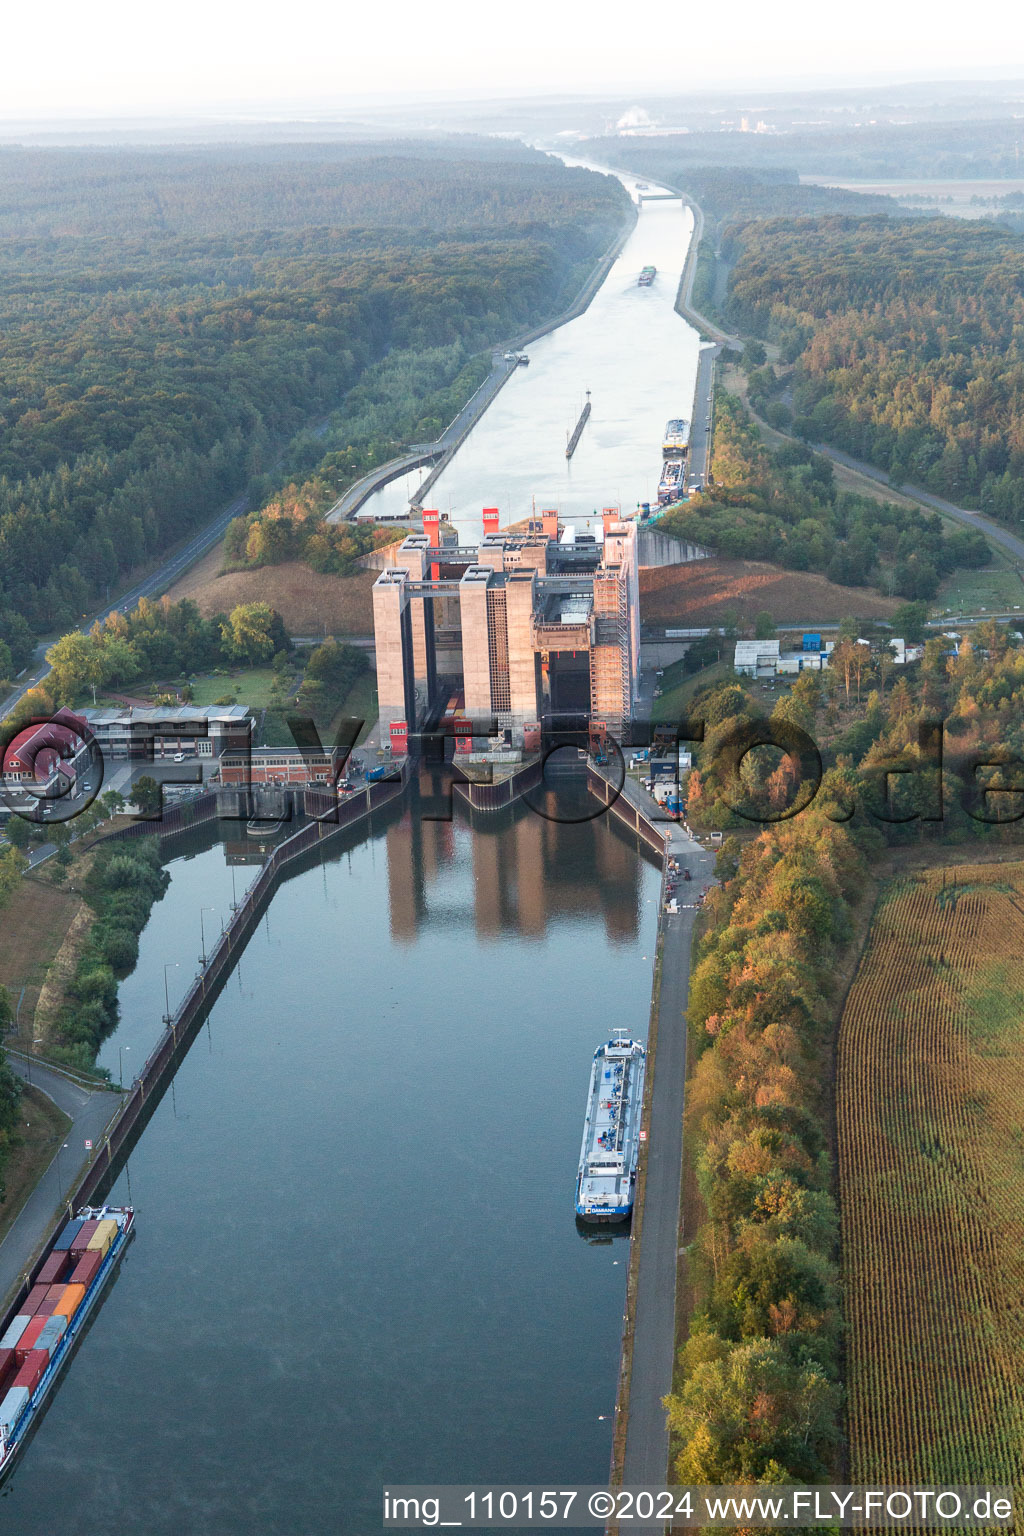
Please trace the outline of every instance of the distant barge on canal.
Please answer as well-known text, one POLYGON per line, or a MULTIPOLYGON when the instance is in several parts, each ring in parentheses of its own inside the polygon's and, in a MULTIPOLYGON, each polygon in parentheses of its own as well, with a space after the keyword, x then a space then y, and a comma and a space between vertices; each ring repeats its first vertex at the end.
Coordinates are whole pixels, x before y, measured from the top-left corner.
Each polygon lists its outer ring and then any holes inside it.
POLYGON ((618 1030, 614 1038, 601 1045, 594 1054, 576 1191, 576 1214, 583 1222, 604 1224, 622 1222, 630 1218, 634 1200, 646 1060, 644 1045, 618 1030))

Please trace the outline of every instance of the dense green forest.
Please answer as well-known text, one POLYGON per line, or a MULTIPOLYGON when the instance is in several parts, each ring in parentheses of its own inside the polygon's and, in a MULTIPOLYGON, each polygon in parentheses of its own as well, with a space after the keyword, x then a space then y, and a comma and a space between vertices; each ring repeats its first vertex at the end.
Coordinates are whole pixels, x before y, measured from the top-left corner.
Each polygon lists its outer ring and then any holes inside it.
POLYGON ((381 361, 368 367, 327 422, 295 434, 274 466, 249 480, 249 501, 257 509, 276 503, 298 482, 302 482, 302 496, 319 512, 326 511, 344 489, 369 470, 395 456, 397 444, 432 441, 437 438, 491 371, 491 354, 474 352, 461 340, 448 346, 392 348, 381 361))
MULTIPOLYGON (((735 260, 730 279, 726 313, 743 330, 779 342, 784 360, 796 364, 791 382, 795 430, 828 441, 889 470, 896 483, 906 481, 1016 523, 1024 516, 1024 250, 1018 237, 996 227, 948 219, 903 221, 831 218, 741 223, 727 231, 726 245, 735 260)), ((781 382, 766 374, 760 383, 767 394, 781 382)))
MULTIPOLYGON (((684 192, 700 206, 705 218, 704 235, 699 249, 691 300, 698 312, 723 322, 722 304, 729 265, 720 248, 724 231, 733 221, 840 213, 912 216, 892 198, 844 189, 801 183, 797 172, 786 166, 761 166, 702 164, 693 162, 688 147, 691 137, 592 141, 590 148, 595 157, 684 192)), ((716 135, 733 143, 739 135, 716 135)))
POLYGON ((89 698, 91 688, 120 688, 139 680, 183 678, 218 666, 265 663, 292 647, 279 614, 264 602, 241 603, 229 613, 203 619, 195 603, 186 598, 176 603, 165 597, 156 602, 143 598, 130 613, 113 610, 102 623, 95 622, 88 633, 68 631, 45 652, 51 670, 41 688, 30 690, 14 712, 13 719, 51 713, 54 706, 73 705, 89 698))
MULTIPOLYGON (((470 146, 459 160, 364 147, 174 152, 0 150, 6 192, 0 219, 0 634, 18 667, 27 659, 33 634, 70 626, 125 575, 207 518, 246 485, 273 470, 280 448, 301 429, 328 416, 383 358, 404 352, 416 408, 405 412, 412 424, 428 415, 426 391, 451 389, 474 351, 562 309, 629 212, 620 184, 526 152, 482 155, 470 146)), ((382 424, 398 420, 394 386, 382 424)), ((344 451, 344 433, 327 445, 344 451)))
POLYGON ((1020 122, 1008 112, 1002 119, 865 124, 838 128, 818 127, 781 132, 700 131, 648 139, 612 137, 587 140, 580 151, 601 163, 622 164, 627 155, 630 169, 668 177, 670 164, 688 168, 709 166, 783 168, 804 174, 857 179, 1010 177, 1019 175, 1020 122))
POLYGON ((162 866, 159 839, 138 838, 129 843, 112 841, 101 845, 92 862, 82 894, 96 916, 70 982, 56 1022, 55 1039, 49 1048, 54 1059, 91 1070, 101 1041, 115 1028, 118 1017, 118 982, 132 971, 138 959, 138 937, 148 921, 153 905, 163 897, 171 878, 162 866))
POLYGON ((300 486, 289 485, 281 494, 258 511, 233 520, 228 526, 224 546, 225 569, 247 569, 299 559, 315 570, 338 575, 353 574, 361 557, 376 547, 396 540, 395 530, 367 524, 325 523, 322 514, 330 502, 334 490, 318 476, 300 486))
MULTIPOLYGON (((901 213, 900 205, 892 198, 831 187, 800 183, 798 172, 789 165, 755 165, 702 163, 689 152, 690 140, 703 135, 688 135, 683 138, 589 140, 585 151, 597 160, 682 190, 698 202, 713 227, 721 219, 846 212, 861 213, 901 213)), ((716 135, 729 142, 735 143, 736 135, 716 135)))
POLYGON ((942 578, 956 568, 983 566, 992 558, 985 537, 971 529, 944 535, 940 516, 838 490, 830 461, 796 442, 771 453, 764 447, 758 430, 737 398, 719 390, 713 462, 713 481, 705 491, 662 516, 658 529, 700 545, 723 557, 772 561, 789 569, 817 571, 846 586, 872 585, 885 594, 923 600, 934 597, 942 578))

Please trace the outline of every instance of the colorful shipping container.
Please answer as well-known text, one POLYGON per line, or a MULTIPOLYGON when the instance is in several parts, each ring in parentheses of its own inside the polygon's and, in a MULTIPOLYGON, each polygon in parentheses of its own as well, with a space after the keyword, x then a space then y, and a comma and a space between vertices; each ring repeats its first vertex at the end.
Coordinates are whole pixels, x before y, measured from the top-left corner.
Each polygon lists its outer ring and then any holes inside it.
POLYGON ((9 1426, 14 1424, 29 1401, 30 1393, 26 1387, 11 1387, 0 1402, 0 1422, 9 1426))
POLYGON ((99 1221, 96 1225, 96 1229, 89 1241, 87 1251, 98 1251, 105 1256, 116 1236, 118 1230, 117 1223, 111 1219, 99 1221))
POLYGON ((31 1293, 34 1315, 24 1310, 12 1319, 9 1313, 0 1347, 0 1483, 5 1478, 19 1450, 26 1441, 43 1400, 59 1378, 59 1372, 106 1279, 119 1260, 133 1229, 134 1213, 130 1207, 102 1207, 67 1223, 39 1268, 39 1281, 31 1293))
POLYGON ((71 1249, 75 1240, 78 1236, 84 1223, 83 1218, 75 1218, 68 1222, 53 1244, 53 1252, 66 1251, 71 1249))
POLYGON ((44 1262, 36 1278, 35 1286, 54 1284, 65 1279, 71 1263, 70 1253, 66 1250, 52 1252, 44 1262))
POLYGON ((37 1349, 46 1350, 48 1357, 54 1353, 68 1325, 68 1318, 56 1312, 47 1321, 37 1340, 37 1349))
POLYGON ((103 1255, 95 1251, 91 1251, 83 1255, 74 1268, 69 1279, 69 1284, 81 1284, 87 1288, 95 1278, 103 1263, 103 1255))
POLYGON ((88 1250, 91 1239, 99 1225, 98 1218, 93 1220, 83 1221, 70 1246, 70 1250, 73 1256, 80 1256, 88 1250))
POLYGON ((84 1299, 87 1287, 83 1284, 69 1284, 65 1288, 62 1296, 58 1304, 56 1315, 63 1315, 69 1322, 84 1299))
POLYGON ((30 1352, 15 1378, 13 1386, 18 1387, 26 1387, 31 1394, 35 1391, 49 1365, 50 1356, 46 1349, 39 1349, 30 1352))
POLYGON ((0 1348, 14 1348, 19 1342, 31 1318, 31 1314, 19 1314, 12 1321, 0 1340, 0 1348))
POLYGON ((24 1363, 35 1348, 39 1336, 49 1320, 48 1316, 36 1316, 31 1318, 16 1347, 16 1354, 19 1364, 24 1363))

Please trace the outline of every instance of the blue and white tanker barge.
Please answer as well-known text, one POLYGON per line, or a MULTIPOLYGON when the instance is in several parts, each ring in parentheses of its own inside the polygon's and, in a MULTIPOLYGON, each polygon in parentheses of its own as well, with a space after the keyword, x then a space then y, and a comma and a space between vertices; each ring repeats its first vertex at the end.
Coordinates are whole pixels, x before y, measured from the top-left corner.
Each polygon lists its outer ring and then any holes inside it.
POLYGON ((576 1214, 583 1222, 603 1224, 627 1221, 633 1206, 639 1146, 646 1059, 645 1047, 622 1031, 617 1031, 614 1038, 601 1045, 595 1052, 588 1099, 576 1191, 576 1214))

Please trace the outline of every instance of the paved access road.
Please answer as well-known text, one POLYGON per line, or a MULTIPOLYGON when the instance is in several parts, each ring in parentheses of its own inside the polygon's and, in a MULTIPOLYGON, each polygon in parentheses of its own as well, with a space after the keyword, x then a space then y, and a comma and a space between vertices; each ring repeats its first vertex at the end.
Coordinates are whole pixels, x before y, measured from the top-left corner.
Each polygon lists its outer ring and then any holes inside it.
MULTIPOLYGON (((135 607, 140 598, 162 594, 180 574, 189 568, 223 538, 229 523, 248 509, 248 500, 241 496, 225 508, 184 546, 168 558, 151 574, 128 591, 120 594, 116 604, 107 606, 85 619, 80 627, 81 633, 87 633, 97 619, 102 622, 110 613, 135 607)), ((51 642, 46 641, 36 648, 29 676, 20 680, 16 688, 0 705, 0 718, 14 708, 29 690, 39 685, 51 671, 45 660, 45 651, 51 642)))
MULTIPOLYGON (((1016 560, 1024 561, 1024 541, 981 513, 963 508, 908 482, 895 488, 905 496, 968 527, 973 527, 1016 560)), ((692 307, 692 292, 698 249, 704 233, 704 215, 698 204, 679 191, 694 212, 695 226, 681 293, 680 310, 691 323, 718 344, 714 350, 706 349, 701 358, 702 365, 705 355, 712 359, 722 347, 740 350, 742 344, 739 338, 724 331, 692 307)), ((827 444, 812 443, 814 450, 835 462, 859 473, 890 489, 890 477, 888 473, 827 444)), ((691 451, 691 478, 697 473, 696 452, 698 432, 697 412, 709 391, 701 386, 701 377, 698 373, 691 451)), ((756 412, 750 411, 757 421, 761 421, 756 412)), ((778 433, 784 437, 791 437, 786 433, 778 433)))
POLYGON ((44 1237, 56 1222, 64 1194, 87 1156, 84 1142, 90 1139, 97 1150, 105 1130, 120 1102, 120 1094, 102 1088, 92 1089, 81 1086, 41 1063, 8 1052, 7 1060, 13 1071, 46 1093, 72 1120, 61 1148, 37 1184, 0 1246, 0 1306, 24 1275, 42 1244, 44 1237))
MULTIPOLYGON (((1024 541, 979 512, 963 508, 907 482, 895 488, 903 495, 982 533, 988 539, 999 546, 1017 560, 1024 560, 1024 541)), ((890 477, 886 471, 854 458, 843 451, 823 443, 812 443, 812 447, 817 452, 839 464, 852 469, 886 487, 891 488, 890 477)))
POLYGON ((718 345, 704 345, 699 354, 691 428, 687 484, 692 487, 697 480, 703 487, 707 485, 712 437, 714 374, 715 361, 721 350, 718 345))
MULTIPOLYGON (((668 1478, 669 1439, 663 1398, 671 1391, 675 1353, 676 1283, 680 1242, 679 1225, 687 1048, 686 1012, 693 928, 699 894, 712 881, 714 856, 692 840, 678 823, 668 822, 670 852, 693 877, 679 886, 680 914, 663 916, 662 967, 646 1167, 646 1183, 639 1256, 632 1365, 623 1473, 624 1485, 661 1486, 668 1478)), ((623 794, 649 811, 654 803, 628 778, 623 794)))

